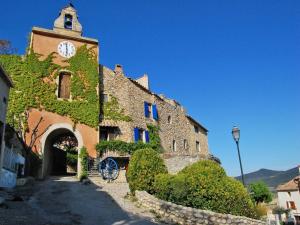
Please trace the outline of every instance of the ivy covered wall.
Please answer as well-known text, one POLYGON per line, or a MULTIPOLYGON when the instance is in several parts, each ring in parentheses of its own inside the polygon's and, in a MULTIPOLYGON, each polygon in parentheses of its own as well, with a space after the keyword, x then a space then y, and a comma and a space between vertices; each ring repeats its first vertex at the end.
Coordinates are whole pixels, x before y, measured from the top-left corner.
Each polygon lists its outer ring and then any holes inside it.
MULTIPOLYGON (((98 127, 99 117, 99 100, 97 92, 99 79, 98 72, 98 64, 96 55, 92 48, 88 49, 85 45, 79 47, 75 56, 67 60, 68 64, 65 68, 53 63, 55 53, 49 55, 44 60, 40 60, 40 55, 30 51, 25 57, 14 55, 0 55, 0 62, 11 77, 14 83, 14 87, 10 93, 9 107, 7 120, 10 125, 15 125, 15 119, 20 117, 27 110, 31 108, 43 109, 60 115, 70 117, 76 123, 81 123, 96 128, 98 127), (71 73, 71 100, 58 100, 56 95, 57 85, 56 79, 62 69, 71 73)), ((23 117, 23 122, 26 123, 23 117)))

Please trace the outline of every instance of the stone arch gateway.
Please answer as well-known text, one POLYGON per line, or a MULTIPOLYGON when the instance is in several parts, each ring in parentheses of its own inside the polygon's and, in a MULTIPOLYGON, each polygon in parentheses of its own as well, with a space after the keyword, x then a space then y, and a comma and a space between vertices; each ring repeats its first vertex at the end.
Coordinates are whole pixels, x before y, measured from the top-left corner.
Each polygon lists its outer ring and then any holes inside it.
MULTIPOLYGON (((63 157, 61 154, 57 156, 57 149, 52 146, 58 138, 65 135, 74 136, 77 141, 77 151, 79 155, 79 151, 83 146, 83 139, 81 134, 77 129, 73 130, 72 124, 64 123, 58 123, 50 126, 47 130, 43 135, 41 139, 41 148, 42 158, 41 177, 43 178, 47 176, 55 174, 58 175, 64 173, 63 166, 67 167, 63 163, 63 157), (58 156, 61 158, 57 161, 58 156)), ((79 172, 80 170, 80 165, 79 160, 77 166, 79 172)))

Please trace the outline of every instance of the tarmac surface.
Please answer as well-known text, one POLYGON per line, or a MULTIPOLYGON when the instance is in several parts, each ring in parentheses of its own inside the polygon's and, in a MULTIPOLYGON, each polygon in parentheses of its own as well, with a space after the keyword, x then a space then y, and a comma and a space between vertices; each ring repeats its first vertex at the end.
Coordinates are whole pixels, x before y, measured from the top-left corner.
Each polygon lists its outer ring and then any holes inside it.
POLYGON ((31 184, 16 189, 7 193, 5 204, 0 207, 0 225, 146 225, 161 224, 156 221, 156 217, 144 209, 137 207, 131 200, 124 198, 129 189, 127 183, 107 183, 98 178, 94 178, 92 183, 85 185, 81 183, 74 177, 52 177, 42 181, 36 181, 31 184))

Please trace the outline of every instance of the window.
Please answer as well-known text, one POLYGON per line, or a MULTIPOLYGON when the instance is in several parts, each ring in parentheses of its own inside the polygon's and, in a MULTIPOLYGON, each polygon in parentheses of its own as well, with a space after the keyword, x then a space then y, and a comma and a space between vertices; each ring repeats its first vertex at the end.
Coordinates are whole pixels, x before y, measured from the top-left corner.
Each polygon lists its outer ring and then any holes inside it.
POLYGON ((188 143, 186 139, 184 139, 184 148, 186 151, 188 147, 188 143))
POLYGON ((177 141, 173 140, 172 148, 175 153, 177 149, 176 142, 177 141))
POLYGON ((68 99, 70 98, 70 91, 71 75, 68 73, 61 73, 59 77, 59 87, 58 96, 59 98, 68 99))
POLYGON ((168 117, 168 124, 171 124, 172 123, 172 119, 170 115, 168 117))
POLYGON ((287 202, 287 208, 289 208, 293 210, 296 210, 296 206, 294 201, 291 201, 287 202))
POLYGON ((101 102, 106 103, 104 102, 108 102, 108 95, 106 94, 101 94, 101 102))
POLYGON ((195 125, 194 127, 195 133, 199 133, 199 129, 198 126, 195 125))
POLYGON ((200 152, 200 142, 198 141, 196 141, 196 151, 200 152))
POLYGON ((72 23, 73 19, 72 15, 68 14, 65 15, 64 28, 67 29, 72 29, 72 23))
POLYGON ((100 140, 104 141, 108 141, 115 140, 119 132, 118 133, 119 129, 118 127, 100 127, 100 140))
POLYGON ((134 140, 135 142, 139 142, 140 141, 145 143, 149 143, 149 132, 146 130, 139 128, 135 127, 137 128, 134 128, 134 140))
POLYGON ((152 118, 155 120, 158 120, 158 115, 157 106, 155 104, 147 103, 149 102, 144 102, 144 109, 145 117, 150 118, 152 114, 152 118))
POLYGON ((7 98, 5 97, 3 97, 3 103, 6 104, 7 104, 7 98))
POLYGON ((151 108, 151 104, 146 102, 144 103, 145 113, 145 117, 149 118, 152 113, 151 108))

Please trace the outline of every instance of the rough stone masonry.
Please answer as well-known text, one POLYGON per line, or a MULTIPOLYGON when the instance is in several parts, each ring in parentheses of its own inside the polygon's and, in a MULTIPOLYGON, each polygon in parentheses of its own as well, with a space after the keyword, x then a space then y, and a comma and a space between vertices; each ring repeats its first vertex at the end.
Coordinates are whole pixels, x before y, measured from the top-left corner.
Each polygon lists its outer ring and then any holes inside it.
POLYGON ((161 200, 151 195, 144 191, 136 191, 135 195, 138 201, 138 203, 154 212, 161 217, 164 222, 171 223, 187 225, 201 225, 205 224, 212 225, 264 225, 267 223, 262 221, 240 216, 236 216, 227 214, 216 213, 211 211, 206 210, 202 210, 183 206, 161 200))

